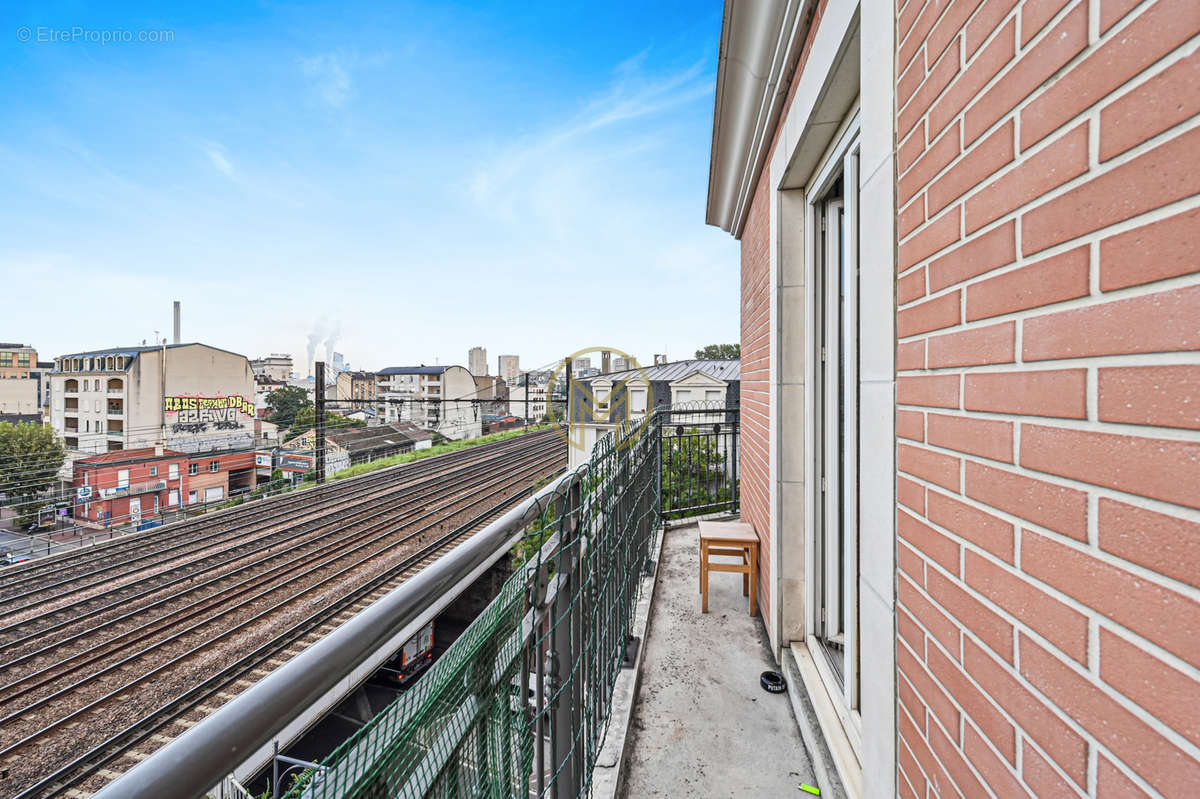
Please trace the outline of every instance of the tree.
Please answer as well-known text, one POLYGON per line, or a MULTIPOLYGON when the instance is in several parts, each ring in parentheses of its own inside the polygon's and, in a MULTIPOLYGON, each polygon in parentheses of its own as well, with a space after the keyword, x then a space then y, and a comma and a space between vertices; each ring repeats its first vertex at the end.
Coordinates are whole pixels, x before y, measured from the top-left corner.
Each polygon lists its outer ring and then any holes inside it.
MULTIPOLYGON (((306 432, 314 427, 315 421, 315 409, 310 406, 298 410, 289 433, 289 438, 293 438, 306 432)), ((351 427, 366 427, 366 422, 358 420, 353 420, 331 411, 326 411, 326 431, 351 427)))
POLYGON ((740 359, 740 344, 715 344, 713 345, 708 345, 703 348, 696 351, 694 356, 698 359, 712 360, 719 359, 740 359))
POLYGON ((661 440, 661 501, 665 519, 678 519, 712 512, 731 499, 730 475, 726 462, 726 457, 714 436, 708 435, 695 428, 682 428, 680 433, 664 433, 661 440))
POLYGON ((308 397, 307 391, 297 386, 287 386, 273 391, 266 397, 266 403, 271 412, 270 420, 284 427, 292 425, 303 408, 312 408, 312 402, 308 397))
POLYGON ((12 424, 0 422, 0 493, 5 494, 5 504, 15 506, 21 524, 26 525, 36 520, 38 508, 43 504, 40 498, 52 485, 66 457, 65 447, 51 428, 31 423, 12 424))

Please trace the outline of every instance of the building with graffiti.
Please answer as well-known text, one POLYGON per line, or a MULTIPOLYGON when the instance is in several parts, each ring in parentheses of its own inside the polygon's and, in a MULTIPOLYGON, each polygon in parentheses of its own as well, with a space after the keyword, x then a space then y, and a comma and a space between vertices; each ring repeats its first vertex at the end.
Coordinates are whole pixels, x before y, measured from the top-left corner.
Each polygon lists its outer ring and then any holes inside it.
POLYGON ((188 453, 252 448, 255 443, 254 373, 246 356, 203 344, 187 344, 131 347, 73 353, 56 357, 52 377, 51 423, 76 458, 157 445, 188 453))

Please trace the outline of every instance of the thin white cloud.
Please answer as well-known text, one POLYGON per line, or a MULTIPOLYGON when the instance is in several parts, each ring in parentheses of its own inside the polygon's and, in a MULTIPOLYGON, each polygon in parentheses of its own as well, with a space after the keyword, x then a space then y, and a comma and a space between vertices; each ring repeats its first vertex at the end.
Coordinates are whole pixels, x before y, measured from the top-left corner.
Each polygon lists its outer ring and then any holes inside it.
POLYGON ((224 146, 214 142, 205 142, 200 146, 210 162, 217 170, 230 179, 237 179, 237 173, 233 165, 228 158, 224 146))
POLYGON ((670 113, 711 94, 714 82, 701 61, 686 69, 662 76, 648 76, 642 71, 648 50, 617 64, 611 84, 588 100, 573 116, 512 142, 493 154, 467 179, 467 188, 475 202, 488 212, 509 219, 532 212, 546 216, 544 221, 557 229, 570 209, 562 204, 574 197, 595 205, 595 194, 581 195, 579 189, 597 175, 604 179, 607 166, 654 146, 669 146, 668 138, 655 136, 655 118, 671 123, 670 113))
POLYGON ((341 57, 335 53, 325 53, 301 60, 301 66, 305 75, 312 79, 314 91, 325 104, 333 108, 343 108, 353 92, 353 83, 348 66, 344 64, 341 57))

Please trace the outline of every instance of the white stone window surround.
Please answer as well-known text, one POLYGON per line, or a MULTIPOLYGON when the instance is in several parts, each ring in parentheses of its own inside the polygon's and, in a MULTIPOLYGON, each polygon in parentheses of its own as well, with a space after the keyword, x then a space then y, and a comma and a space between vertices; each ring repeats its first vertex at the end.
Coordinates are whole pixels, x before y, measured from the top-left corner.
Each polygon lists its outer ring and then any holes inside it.
MULTIPOLYGON (((771 303, 770 416, 770 498, 772 537, 769 629, 777 645, 787 646, 790 631, 803 623, 786 623, 783 594, 808 591, 807 585, 797 589, 793 583, 804 574, 803 555, 795 551, 785 557, 785 530, 801 529, 812 520, 812 496, 804 482, 805 464, 812 463, 812 399, 805 390, 813 378, 803 344, 811 339, 812 282, 804 272, 813 262, 804 253, 804 223, 791 228, 785 223, 805 215, 805 190, 834 139, 846 128, 847 109, 858 107, 861 152, 859 167, 860 219, 870 220, 872 230, 860 237, 859 413, 860 417, 860 452, 874 453, 860 463, 859 490, 872 501, 860 504, 859 622, 862 666, 860 739, 853 748, 861 769, 843 760, 838 763, 843 780, 857 795, 895 796, 895 642, 894 587, 895 540, 894 463, 894 8, 877 0, 864 0, 861 4, 829 3, 808 52, 774 150, 769 154, 771 303), (844 98, 842 108, 830 109, 840 93, 844 98), (787 308, 793 323, 780 329, 787 308)), ((835 713, 834 702, 827 701, 825 718, 835 713)), ((835 715, 845 723, 845 705, 835 715)), ((811 691, 815 701, 826 691, 811 691)))

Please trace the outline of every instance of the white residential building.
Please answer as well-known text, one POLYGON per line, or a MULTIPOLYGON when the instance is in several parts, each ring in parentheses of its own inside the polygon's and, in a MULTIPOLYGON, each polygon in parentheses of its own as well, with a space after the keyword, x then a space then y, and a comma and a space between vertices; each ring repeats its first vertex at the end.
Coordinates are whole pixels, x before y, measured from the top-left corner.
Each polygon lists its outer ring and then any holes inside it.
POLYGON ((284 382, 293 378, 293 362, 290 354, 273 353, 263 358, 256 359, 249 361, 256 377, 265 377, 275 381, 284 382))
POLYGON ((509 388, 508 401, 509 414, 522 419, 530 423, 537 423, 545 417, 547 412, 547 385, 543 384, 530 383, 528 387, 528 402, 527 404, 526 386, 522 385, 509 388))
MULTIPOLYGON (((623 419, 640 420, 657 407, 679 407, 717 408, 739 406, 741 362, 737 360, 713 360, 693 359, 607 373, 584 380, 573 379, 569 410, 571 446, 569 450, 570 467, 574 468, 588 459, 597 440, 623 419)), ((679 424, 703 424, 712 417, 704 414, 672 416, 672 422, 679 424)))
POLYGON ((245 356, 206 345, 186 344, 116 348, 69 354, 56 358, 51 380, 51 424, 72 452, 89 455, 118 450, 150 447, 161 443, 171 449, 187 452, 253 447, 255 435, 255 386, 253 370, 245 356))
POLYGON ((474 378, 469 370, 461 366, 423 366, 389 367, 377 372, 377 393, 378 407, 385 423, 410 421, 425 429, 455 440, 480 437, 482 428, 480 404, 476 402, 477 392, 474 378))

